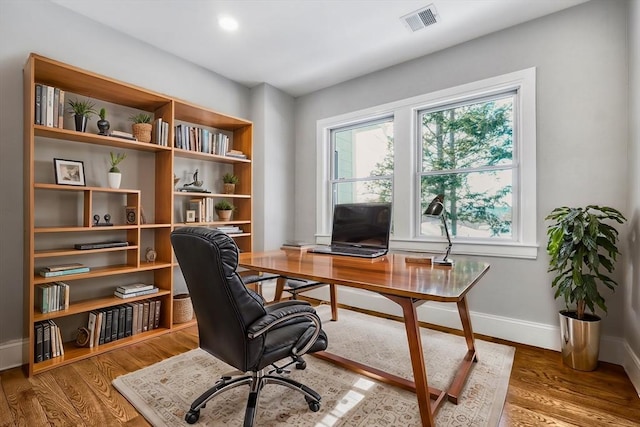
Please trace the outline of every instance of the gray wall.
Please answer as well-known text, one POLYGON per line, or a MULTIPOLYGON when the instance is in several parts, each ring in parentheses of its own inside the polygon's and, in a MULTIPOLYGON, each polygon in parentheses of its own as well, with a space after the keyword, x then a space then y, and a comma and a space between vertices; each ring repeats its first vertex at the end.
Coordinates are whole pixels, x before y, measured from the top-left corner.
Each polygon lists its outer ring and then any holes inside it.
MULTIPOLYGON (((22 69, 30 51, 120 80, 196 103, 233 116, 250 118, 250 90, 243 86, 109 29, 48 1, 34 0, 1 0, 0 5, 0 186, 1 190, 0 219, 0 351, 5 343, 23 338, 23 259, 22 168, 23 161, 22 102, 22 69)), ((0 369, 7 364, 0 360, 0 369)), ((256 212, 262 212, 261 207, 257 207, 256 212)))
POLYGON ((294 100, 291 96, 268 84, 262 84, 252 88, 252 115, 254 122, 254 157, 262 160, 254 164, 254 213, 255 217, 254 250, 278 249, 282 242, 288 238, 294 238, 294 183, 292 179, 295 147, 294 140, 294 100))
MULTIPOLYGON (((628 176, 627 169, 628 89, 627 66, 627 1, 594 0, 585 4, 468 42, 463 44, 298 98, 296 102, 296 238, 306 240, 314 239, 316 205, 315 174, 308 172, 316 169, 316 120, 531 67, 537 67, 537 138, 538 256, 536 260, 490 258, 491 270, 470 295, 470 309, 492 325, 502 322, 514 331, 535 324, 534 330, 552 329, 558 325, 557 313, 563 302, 554 300, 547 268, 545 225, 543 219, 554 207, 565 205, 605 204, 627 212, 628 176)), ((622 291, 608 297, 609 314, 604 323, 604 333, 615 341, 622 336, 622 291)), ((517 341, 535 342, 535 338, 505 332, 504 336, 517 341)), ((474 320, 474 330, 496 336, 496 329, 482 330, 474 320)), ((622 228, 622 249, 626 248, 627 228, 622 228)))
MULTIPOLYGON (((630 79, 629 102, 629 180, 629 197, 628 218, 630 222, 628 261, 626 272, 624 292, 624 314, 625 338, 634 355, 640 355, 640 213, 640 72, 640 0, 632 0, 630 4, 629 19, 629 75, 630 79)), ((634 372, 633 365, 640 363, 629 358, 623 362, 628 373, 635 373, 634 383, 640 384, 640 365, 634 372)))

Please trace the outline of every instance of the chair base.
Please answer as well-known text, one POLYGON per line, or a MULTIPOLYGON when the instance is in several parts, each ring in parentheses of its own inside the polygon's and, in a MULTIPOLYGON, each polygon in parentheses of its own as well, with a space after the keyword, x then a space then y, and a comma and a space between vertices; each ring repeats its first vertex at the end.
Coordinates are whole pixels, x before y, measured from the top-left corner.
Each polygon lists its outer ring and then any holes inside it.
MULTIPOLYGON (((310 410, 316 413, 320 408, 320 403, 321 397, 317 392, 301 383, 291 379, 276 375, 266 374, 264 368, 262 370, 238 377, 233 378, 229 375, 222 376, 214 385, 194 401, 191 406, 185 417, 185 421, 189 424, 193 424, 198 421, 200 414, 200 409, 205 407, 207 402, 216 396, 226 391, 242 385, 249 385, 250 391, 245 412, 244 427, 251 427, 254 423, 260 392, 265 385, 270 384, 276 384, 290 388, 303 394, 310 410)), ((297 365, 303 368, 306 365, 297 365)))

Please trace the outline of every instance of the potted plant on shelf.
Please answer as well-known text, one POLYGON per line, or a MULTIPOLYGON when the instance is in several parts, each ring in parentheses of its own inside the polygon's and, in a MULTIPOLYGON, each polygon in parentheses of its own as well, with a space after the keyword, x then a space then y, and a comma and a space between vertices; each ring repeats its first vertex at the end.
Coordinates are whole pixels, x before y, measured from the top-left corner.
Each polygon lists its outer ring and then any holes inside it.
POLYGON ((235 190, 235 186, 238 182, 239 181, 237 176, 233 174, 229 173, 226 173, 223 177, 223 192, 226 194, 234 194, 235 190))
POLYGON ((560 326, 563 363, 575 369, 586 371, 594 370, 597 366, 599 350, 601 318, 594 313, 597 305, 605 314, 607 310, 604 297, 600 293, 598 285, 601 284, 614 291, 618 283, 608 275, 614 271, 616 258, 619 253, 617 248, 618 232, 609 222, 614 221, 621 225, 626 219, 620 212, 613 208, 589 205, 584 208, 576 208, 562 207, 554 209, 545 219, 553 222, 547 228, 548 241, 546 250, 551 257, 548 271, 556 273, 551 285, 555 290, 555 298, 563 297, 567 309, 560 311, 560 326), (571 304, 576 309, 569 309, 571 304), (591 313, 585 313, 587 308, 591 313))
POLYGON ((232 204, 226 200, 222 200, 215 204, 216 213, 221 221, 229 221, 232 213, 235 208, 233 204, 232 204))
POLYGON ((105 108, 101 108, 98 114, 100 118, 101 119, 97 122, 97 126, 99 130, 99 135, 103 135, 108 136, 108 131, 110 127, 110 123, 106 119, 106 110, 105 108))
POLYGON ((150 115, 144 113, 140 113, 130 117, 130 119, 133 123, 132 128, 132 132, 134 136, 138 141, 143 142, 151 142, 151 134, 152 130, 151 119, 150 115))
POLYGON ((111 167, 108 173, 108 184, 110 188, 114 188, 116 189, 120 187, 121 177, 121 173, 117 165, 123 161, 126 157, 126 153, 119 153, 115 154, 112 152, 110 152, 110 161, 111 167))
POLYGON ((85 132, 88 121, 91 115, 96 114, 95 108, 95 104, 88 99, 81 101, 77 99, 71 99, 67 102, 71 109, 68 111, 74 115, 75 125, 75 130, 81 132, 85 132))

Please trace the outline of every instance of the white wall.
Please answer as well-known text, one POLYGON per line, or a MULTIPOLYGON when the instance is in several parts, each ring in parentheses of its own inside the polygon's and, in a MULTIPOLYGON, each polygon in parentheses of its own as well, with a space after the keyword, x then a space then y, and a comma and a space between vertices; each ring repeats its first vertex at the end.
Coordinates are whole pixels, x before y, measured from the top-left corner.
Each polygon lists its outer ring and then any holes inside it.
MULTIPOLYGON (((538 258, 534 260, 490 258, 491 270, 470 295, 470 307, 474 315, 474 328, 476 332, 554 348, 559 345, 557 312, 563 302, 554 300, 547 268, 546 242, 544 216, 557 206, 566 205, 578 206, 593 203, 608 205, 626 211, 628 190, 627 165, 628 94, 626 26, 627 3, 595 0, 585 4, 477 39, 463 44, 301 97, 296 101, 296 182, 296 239, 312 240, 315 232, 315 174, 308 172, 316 169, 316 120, 531 67, 537 68, 537 154, 538 258)), ((615 350, 604 349, 604 358, 620 362, 619 346, 622 341, 622 323, 623 291, 608 297, 609 314, 603 325, 606 343, 616 343, 615 350)), ((436 320, 444 308, 420 311, 425 320, 436 320)), ((625 249, 627 230, 623 226, 621 248, 625 249)))
POLYGON ((22 166, 23 162, 22 101, 22 70, 30 51, 123 81, 193 102, 234 116, 250 118, 250 91, 245 87, 121 34, 48 1, 38 0, 1 0, 0 5, 0 187, 2 191, 0 209, 0 369, 7 367, 15 349, 23 336, 23 253, 22 166))
POLYGON ((629 192, 628 218, 630 222, 628 254, 624 290, 623 288, 624 333, 628 347, 627 356, 624 362, 624 366, 640 394, 640 119, 640 55, 640 0, 631 0, 628 17, 629 27, 629 104, 629 180, 630 185, 629 192))

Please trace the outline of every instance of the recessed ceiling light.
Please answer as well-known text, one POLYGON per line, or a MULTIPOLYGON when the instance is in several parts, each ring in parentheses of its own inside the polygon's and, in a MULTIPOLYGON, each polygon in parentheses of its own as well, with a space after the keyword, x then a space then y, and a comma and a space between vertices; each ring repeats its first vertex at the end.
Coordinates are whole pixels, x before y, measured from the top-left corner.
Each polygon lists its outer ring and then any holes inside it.
POLYGON ((233 18, 227 15, 223 15, 225 16, 220 16, 218 20, 219 26, 223 29, 227 31, 235 31, 238 27, 238 21, 233 18))

